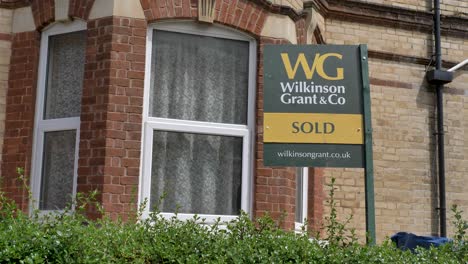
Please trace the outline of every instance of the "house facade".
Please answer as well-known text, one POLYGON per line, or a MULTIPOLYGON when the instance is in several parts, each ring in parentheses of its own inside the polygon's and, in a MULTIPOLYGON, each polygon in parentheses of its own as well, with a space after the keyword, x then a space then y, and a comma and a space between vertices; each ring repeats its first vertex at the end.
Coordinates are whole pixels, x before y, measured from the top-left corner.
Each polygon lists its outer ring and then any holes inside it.
MULTIPOLYGON (((63 210, 79 192, 98 191, 97 199, 112 218, 126 217, 141 204, 145 205, 144 216, 157 209, 169 217, 177 212, 179 217, 186 218, 198 214, 209 221, 234 219, 242 210, 255 217, 268 213, 281 221, 284 228, 293 229, 307 217, 309 228, 318 230, 327 214, 327 184, 335 177, 338 214, 343 218, 353 214, 350 224, 365 238, 364 169, 265 167, 263 161, 263 49, 268 44, 368 44, 372 110, 376 229, 378 241, 401 230, 425 235, 438 234, 438 195, 435 102, 434 88, 425 81, 425 72, 433 66, 432 1, 388 0, 349 1, 331 0, 258 0, 252 1, 232 0, 0 0, 0 85, 1 179, 2 189, 26 211, 36 208, 42 211, 63 210), (24 168, 27 188, 18 179, 17 168, 24 168), (28 189, 33 193, 29 200, 28 189)), ((467 214, 468 209, 468 142, 468 75, 465 68, 457 71, 454 80, 443 89, 445 96, 447 205, 456 204, 467 214)), ((468 57, 468 7, 465 0, 442 1, 442 49, 443 67, 449 68, 468 57)), ((90 207, 89 216, 100 217, 99 212, 90 207)))

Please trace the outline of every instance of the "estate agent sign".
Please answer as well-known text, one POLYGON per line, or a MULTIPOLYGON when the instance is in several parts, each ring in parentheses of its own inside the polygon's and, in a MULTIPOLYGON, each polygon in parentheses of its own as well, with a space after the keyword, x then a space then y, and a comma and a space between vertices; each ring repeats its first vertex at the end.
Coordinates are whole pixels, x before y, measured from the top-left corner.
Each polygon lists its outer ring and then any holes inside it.
POLYGON ((265 45, 264 57, 264 166, 332 167, 364 167, 365 163, 364 88, 364 82, 368 80, 367 70, 363 81, 363 64, 367 67, 367 61, 361 54, 362 46, 314 45, 265 45))
POLYGON ((375 243, 375 219, 373 181, 372 136, 370 109, 370 91, 368 75, 367 52, 367 45, 351 46, 325 45, 269 45, 264 47, 264 125, 263 130, 264 166, 328 167, 344 167, 365 168, 366 210, 366 227, 368 234, 368 242, 375 243))

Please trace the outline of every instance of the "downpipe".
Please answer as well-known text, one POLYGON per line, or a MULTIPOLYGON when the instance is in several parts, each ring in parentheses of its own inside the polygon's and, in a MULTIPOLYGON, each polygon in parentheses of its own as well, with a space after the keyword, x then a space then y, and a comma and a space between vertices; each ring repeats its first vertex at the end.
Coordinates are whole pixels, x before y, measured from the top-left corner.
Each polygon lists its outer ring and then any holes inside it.
MULTIPOLYGON (((444 133, 443 103, 443 92, 444 84, 436 84, 437 110, 437 131, 436 133, 438 141, 438 165, 439 187, 439 199, 440 233, 440 237, 447 237, 446 226, 446 201, 445 178, 445 168, 444 133)), ((435 65, 436 70, 441 70, 442 65, 441 52, 441 41, 440 18, 440 0, 434 0, 434 31, 435 53, 435 65)))

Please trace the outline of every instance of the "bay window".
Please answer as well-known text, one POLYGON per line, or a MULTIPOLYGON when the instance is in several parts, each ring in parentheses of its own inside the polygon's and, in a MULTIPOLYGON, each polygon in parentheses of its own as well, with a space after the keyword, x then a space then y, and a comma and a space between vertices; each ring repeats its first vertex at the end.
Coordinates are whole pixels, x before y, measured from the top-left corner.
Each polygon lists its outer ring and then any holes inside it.
POLYGON ((239 215, 240 210, 250 211, 253 142, 256 51, 255 41, 250 36, 212 25, 194 24, 183 22, 153 24, 148 30, 147 45, 144 114, 143 113, 144 126, 142 146, 143 164, 140 188, 140 201, 148 200, 147 214, 156 208, 166 216, 171 216, 177 213, 180 218, 192 217, 195 213, 210 221, 218 217, 228 220, 239 215))

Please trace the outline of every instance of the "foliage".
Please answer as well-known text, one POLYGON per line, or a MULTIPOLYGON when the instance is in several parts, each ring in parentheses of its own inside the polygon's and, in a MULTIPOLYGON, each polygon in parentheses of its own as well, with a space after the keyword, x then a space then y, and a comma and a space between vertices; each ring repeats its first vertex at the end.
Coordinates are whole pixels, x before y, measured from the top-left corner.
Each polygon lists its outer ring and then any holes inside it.
MULTIPOLYGON (((325 232, 330 243, 324 244, 315 239, 310 239, 308 233, 297 234, 281 230, 276 222, 268 216, 252 220, 244 212, 235 220, 228 223, 217 222, 209 225, 204 223, 204 219, 197 217, 187 221, 183 221, 176 218, 165 218, 156 211, 147 218, 139 221, 142 211, 141 207, 136 213, 137 217, 130 221, 113 221, 105 217, 94 221, 89 220, 82 212, 85 207, 93 203, 92 196, 80 196, 74 211, 68 211, 53 215, 41 216, 36 212, 31 217, 19 211, 14 202, 0 192, 0 263, 467 263, 467 245, 460 242, 455 245, 450 244, 445 246, 428 250, 418 249, 416 254, 398 249, 391 243, 387 241, 378 246, 366 246, 358 244, 346 229, 346 223, 339 223, 336 216, 330 216, 325 226, 325 232)), ((332 194, 330 202, 334 203, 332 194)))
POLYGON ((345 246, 348 244, 353 244, 357 243, 357 237, 354 229, 347 229, 346 227, 352 219, 352 215, 348 216, 344 222, 341 222, 338 220, 337 209, 336 210, 337 205, 335 199, 335 178, 331 178, 331 183, 327 185, 330 188, 329 193, 329 199, 327 200, 327 204, 330 209, 330 216, 325 217, 326 222, 324 227, 326 235, 327 235, 325 239, 332 246, 345 246))

